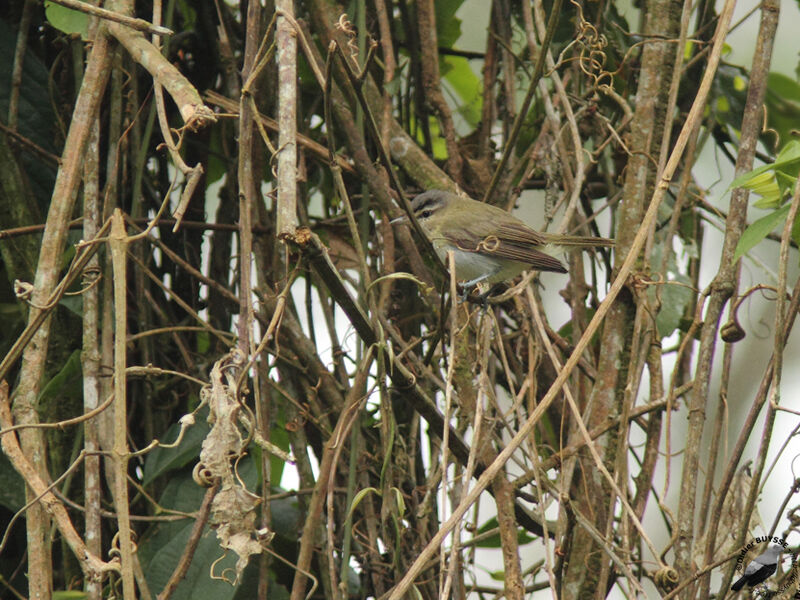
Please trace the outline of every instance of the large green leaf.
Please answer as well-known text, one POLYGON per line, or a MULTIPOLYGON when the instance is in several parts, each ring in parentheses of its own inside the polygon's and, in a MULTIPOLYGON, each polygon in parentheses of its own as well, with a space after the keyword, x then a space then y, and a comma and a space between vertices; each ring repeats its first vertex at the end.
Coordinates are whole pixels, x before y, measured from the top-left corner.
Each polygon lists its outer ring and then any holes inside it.
POLYGON ((441 47, 452 48, 455 43, 461 36, 461 20, 455 16, 457 12, 465 0, 438 0, 434 4, 438 42, 441 47))
MULTIPOLYGON (((218 576, 225 570, 232 573, 236 560, 236 555, 230 551, 218 563, 214 564, 224 554, 213 533, 207 527, 194 554, 187 573, 171 597, 174 600, 232 600, 238 587, 220 579, 212 579, 210 573, 213 564, 214 574, 218 576)), ((164 544, 158 547, 152 555, 148 554, 148 560, 144 561, 144 571, 153 594, 161 592, 185 551, 188 539, 194 524, 193 520, 187 520, 181 529, 164 544)), ((250 562, 249 568, 257 567, 257 563, 250 562)))
POLYGON ((456 109, 472 128, 480 122, 482 101, 481 88, 482 84, 471 68, 467 59, 462 57, 447 56, 442 59, 443 68, 442 73, 446 82, 459 97, 461 101, 456 109))
POLYGON ((791 205, 787 204, 782 207, 763 217, 754 222, 745 229, 737 245, 734 256, 734 261, 739 259, 761 241, 779 225, 785 221, 791 205))
POLYGON ((52 26, 67 34, 79 34, 83 40, 88 40, 88 16, 86 13, 68 8, 46 1, 45 4, 45 12, 47 19, 52 26))
MULTIPOLYGON (((175 598, 254 598, 257 583, 258 561, 252 558, 240 582, 235 586, 209 577, 211 565, 224 554, 214 533, 207 528, 195 554, 189 572, 178 588, 175 598)), ((194 521, 190 519, 155 522, 142 537, 138 552, 153 593, 160 592, 174 569, 183 552, 194 521)), ((297 552, 292 543, 296 543, 301 529, 303 516, 298 507, 296 498, 282 498, 271 502, 272 530, 277 534, 272 543, 273 550, 285 555, 286 551, 297 552)), ((207 490, 195 483, 187 469, 171 477, 158 501, 162 508, 189 513, 197 511, 207 490)), ((255 489, 259 477, 256 461, 248 455, 239 464, 239 474, 249 489, 255 489)), ((236 560, 232 553, 213 568, 217 575, 225 568, 231 568, 236 560)), ((269 598, 284 598, 289 597, 285 589, 274 582, 274 578, 269 598)), ((275 561, 273 567, 279 571, 283 564, 275 561)), ((275 492, 283 491, 276 487, 275 492)))
POLYGON ((40 403, 62 396, 66 393, 82 395, 82 375, 81 354, 80 350, 75 350, 69 357, 63 366, 42 389, 39 396, 40 403))

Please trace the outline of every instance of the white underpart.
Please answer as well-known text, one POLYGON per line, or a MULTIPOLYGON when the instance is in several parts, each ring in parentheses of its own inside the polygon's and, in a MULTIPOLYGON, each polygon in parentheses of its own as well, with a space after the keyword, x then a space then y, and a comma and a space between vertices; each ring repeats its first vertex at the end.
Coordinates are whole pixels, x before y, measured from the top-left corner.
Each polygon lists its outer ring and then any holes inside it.
POLYGON ((517 275, 530 266, 525 263, 512 261, 505 259, 499 259, 476 252, 465 251, 453 246, 441 244, 434 244, 435 249, 443 262, 447 265, 447 250, 453 250, 456 267, 456 279, 468 288, 480 283, 484 282, 491 284, 502 282, 517 275))

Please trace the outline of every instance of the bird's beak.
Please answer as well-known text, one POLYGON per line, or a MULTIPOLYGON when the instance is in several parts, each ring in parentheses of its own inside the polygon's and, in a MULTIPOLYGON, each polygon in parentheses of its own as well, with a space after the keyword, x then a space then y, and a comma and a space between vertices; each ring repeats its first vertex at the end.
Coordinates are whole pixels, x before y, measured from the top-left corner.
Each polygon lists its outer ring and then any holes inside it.
POLYGON ((401 216, 391 220, 389 224, 395 224, 408 223, 409 219, 407 215, 403 215, 401 216))

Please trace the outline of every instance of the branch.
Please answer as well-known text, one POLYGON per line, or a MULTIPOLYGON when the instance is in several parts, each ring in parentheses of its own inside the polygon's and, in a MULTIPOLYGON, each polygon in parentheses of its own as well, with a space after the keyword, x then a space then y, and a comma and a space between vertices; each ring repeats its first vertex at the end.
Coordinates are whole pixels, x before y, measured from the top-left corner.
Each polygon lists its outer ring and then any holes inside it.
MULTIPOLYGON (((92 579, 101 579, 106 572, 111 571, 119 572, 119 563, 115 560, 106 563, 88 550, 84 542, 73 525, 65 508, 37 473, 35 468, 21 448, 16 435, 9 431, 0 437, 0 444, 5 454, 30 488, 41 506, 54 520, 56 526, 78 561, 85 575, 92 579)), ((9 403, 7 382, 0 380, 0 428, 7 431, 14 426, 9 403)))
POLYGON ((275 5, 278 16, 276 33, 278 72, 278 106, 279 146, 277 154, 277 193, 276 226, 279 239, 292 235, 297 227, 297 43, 296 34, 288 18, 294 15, 293 0, 276 0, 275 5))
MULTIPOLYGON (((139 64, 150 73, 154 80, 166 89, 177 105, 186 127, 194 132, 216 121, 216 117, 211 109, 205 106, 199 94, 195 88, 181 72, 162 55, 158 48, 148 41, 143 34, 137 31, 133 31, 127 27, 115 22, 109 22, 107 26, 109 31, 125 48, 135 62, 139 64)), ((121 4, 121 0, 117 0, 108 4, 115 7, 121 4)))
POLYGON ((174 35, 173 31, 165 27, 155 25, 143 19, 135 18, 110 10, 102 8, 77 0, 49 0, 50 2, 103 19, 124 25, 135 30, 160 36, 167 36, 174 35))

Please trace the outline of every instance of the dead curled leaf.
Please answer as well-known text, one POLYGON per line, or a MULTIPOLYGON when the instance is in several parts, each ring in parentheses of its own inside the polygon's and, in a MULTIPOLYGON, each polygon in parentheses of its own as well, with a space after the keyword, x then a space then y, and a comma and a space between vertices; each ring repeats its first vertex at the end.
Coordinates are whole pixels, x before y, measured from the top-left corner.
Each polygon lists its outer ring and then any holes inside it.
POLYGON ((200 461, 208 478, 220 478, 220 489, 212 503, 209 523, 215 531, 221 547, 236 553, 239 557, 235 566, 236 577, 232 584, 238 581, 252 554, 260 554, 264 545, 272 539, 256 529, 256 509, 262 498, 246 489, 236 473, 235 463, 244 453, 244 437, 239 427, 238 420, 241 407, 236 395, 238 378, 246 361, 244 356, 239 350, 235 349, 216 362, 212 368, 210 376, 210 385, 201 390, 201 400, 209 406, 208 422, 213 426, 203 443, 200 455, 200 461))

